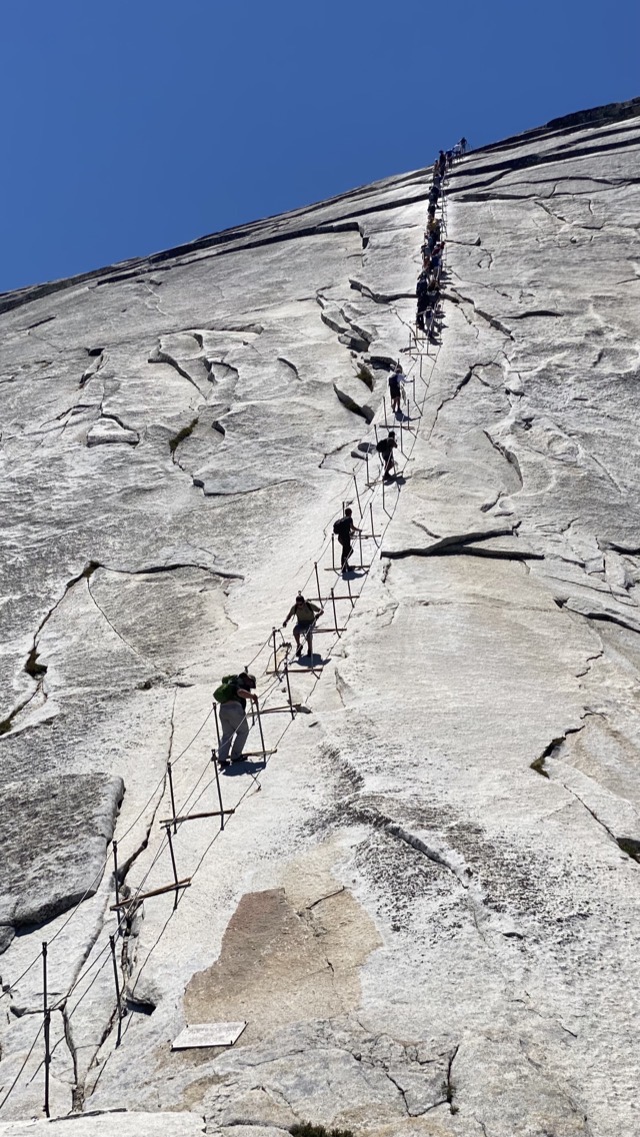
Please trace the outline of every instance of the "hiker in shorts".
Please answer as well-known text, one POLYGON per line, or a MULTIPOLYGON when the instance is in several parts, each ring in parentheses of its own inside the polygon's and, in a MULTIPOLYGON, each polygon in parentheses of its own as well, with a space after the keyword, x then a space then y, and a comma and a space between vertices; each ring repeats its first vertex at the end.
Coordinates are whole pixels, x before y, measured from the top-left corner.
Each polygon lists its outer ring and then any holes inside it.
POLYGON ((283 629, 293 616, 296 621, 293 628, 293 632, 296 643, 296 658, 302 654, 302 640, 306 638, 308 644, 308 636, 316 621, 324 610, 304 598, 299 592, 294 603, 283 623, 283 629))
POLYGON ((384 462, 383 479, 390 479, 392 475, 391 470, 396 474, 396 469, 393 452, 396 447, 395 433, 392 429, 388 434, 387 438, 380 440, 377 445, 377 450, 384 462))
POLYGON ((335 522, 333 527, 333 531, 336 536, 341 547, 341 569, 342 573, 350 571, 349 558, 353 552, 351 539, 353 535, 361 531, 353 525, 352 512, 351 507, 347 507, 344 512, 344 516, 335 522))
POLYGON ((246 712, 247 699, 257 704, 258 698, 252 689, 256 686, 256 678, 245 670, 236 676, 226 676, 213 695, 219 703, 219 715, 222 731, 217 758, 220 767, 227 767, 233 762, 243 761, 242 754, 249 730, 246 712))
POLYGON ((402 385, 407 381, 398 363, 395 370, 389 377, 389 387, 392 410, 396 415, 401 414, 402 385))

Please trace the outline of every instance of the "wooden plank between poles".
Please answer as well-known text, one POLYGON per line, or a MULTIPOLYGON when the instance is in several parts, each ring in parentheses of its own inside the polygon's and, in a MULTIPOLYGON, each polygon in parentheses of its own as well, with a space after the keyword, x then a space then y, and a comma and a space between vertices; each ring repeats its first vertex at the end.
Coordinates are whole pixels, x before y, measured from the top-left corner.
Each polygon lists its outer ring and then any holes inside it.
POLYGON ((115 911, 120 908, 125 908, 138 903, 146 899, 174 891, 176 889, 186 888, 191 886, 191 878, 187 878, 175 884, 166 885, 128 899, 121 901, 116 905, 110 906, 110 911, 115 911))
MULTIPOLYGON (((161 826, 170 826, 175 823, 180 823, 191 820, 212 817, 218 817, 222 815, 219 810, 215 811, 208 811, 189 814, 189 815, 178 816, 158 821, 161 826)), ((235 809, 223 810, 224 815, 235 813, 235 809)))

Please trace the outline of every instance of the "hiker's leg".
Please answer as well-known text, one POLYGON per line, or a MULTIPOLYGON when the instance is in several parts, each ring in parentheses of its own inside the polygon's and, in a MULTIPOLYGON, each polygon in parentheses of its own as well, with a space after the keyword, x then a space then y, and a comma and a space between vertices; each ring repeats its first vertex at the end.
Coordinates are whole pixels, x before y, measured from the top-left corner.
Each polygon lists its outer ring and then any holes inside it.
POLYGON ((238 705, 238 716, 237 716, 235 737, 231 753, 231 759, 236 760, 241 757, 246 742, 249 729, 249 724, 247 718, 247 711, 244 711, 240 705, 238 705))
POLYGON ((219 711, 220 722, 222 729, 222 735, 218 753, 219 760, 223 762, 228 760, 231 742, 239 720, 238 712, 242 712, 241 704, 235 701, 221 704, 219 711))

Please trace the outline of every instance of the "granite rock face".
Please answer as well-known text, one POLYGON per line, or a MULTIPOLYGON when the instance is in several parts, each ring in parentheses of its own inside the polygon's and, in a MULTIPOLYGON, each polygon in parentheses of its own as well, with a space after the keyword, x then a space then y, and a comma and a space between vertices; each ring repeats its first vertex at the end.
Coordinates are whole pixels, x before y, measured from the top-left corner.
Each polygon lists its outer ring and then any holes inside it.
POLYGON ((113 835, 115 821, 123 792, 123 780, 99 774, 77 774, 58 776, 33 776, 18 782, 5 783, 2 787, 3 808, 0 814, 0 843, 3 853, 3 891, 0 912, 0 928, 6 927, 5 938, 9 940, 8 929, 47 921, 96 891, 103 874, 106 847, 113 835))
MULTIPOLYGON (((51 1101, 57 1127, 260 1136, 307 1121, 364 1135, 527 1137, 636 1137, 639 958, 640 516, 637 388, 640 381, 640 107, 632 104, 575 116, 469 154, 448 174, 445 202, 447 249, 438 344, 410 336, 430 173, 420 171, 152 257, 0 298, 3 534, 0 768, 4 804, 0 971, 5 1011, 0 1030, 0 1133, 12 1137, 42 1111, 40 940, 48 939, 52 1022, 51 1101), (227 821, 222 831, 210 750, 216 739, 210 696, 221 675, 249 663, 258 677, 267 765, 254 758, 221 778, 227 821), (291 698, 310 712, 290 718, 284 671, 274 675, 272 643, 298 588, 314 593, 326 598, 311 661, 290 667, 291 698), (399 478, 383 489, 377 476, 376 435, 390 418, 386 377, 398 358, 408 376, 399 478), (170 885, 173 867, 162 821, 172 816, 168 761, 178 816, 198 813, 171 835, 178 877, 191 880, 175 907, 173 892, 150 896, 118 923, 108 842, 115 826, 123 898, 170 885), (331 526, 347 501, 365 533, 352 577, 335 585, 337 634, 333 633, 331 526), (247 1021, 232 1049, 172 1052, 170 1044, 186 1023, 247 1021), (109 935, 113 934, 124 1015, 119 1023, 109 935)), ((256 723, 249 749, 263 748, 256 723)))

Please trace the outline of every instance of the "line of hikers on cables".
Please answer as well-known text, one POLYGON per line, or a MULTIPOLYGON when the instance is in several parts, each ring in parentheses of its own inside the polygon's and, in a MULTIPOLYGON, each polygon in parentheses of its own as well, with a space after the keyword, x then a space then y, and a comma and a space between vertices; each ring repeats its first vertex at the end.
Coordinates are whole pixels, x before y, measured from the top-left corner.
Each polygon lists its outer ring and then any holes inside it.
MULTIPOLYGON (((426 232, 422 250, 423 267, 416 287, 417 302, 416 328, 425 332, 425 315, 435 312, 438 303, 444 246, 441 222, 435 217, 437 204, 442 192, 445 174, 451 168, 454 158, 465 155, 468 141, 463 137, 450 151, 440 151, 434 166, 433 182, 430 189, 426 232)), ((243 753, 249 730, 247 702, 257 706, 256 678, 246 668, 237 675, 226 675, 213 694, 218 707, 220 738, 218 750, 212 750, 212 758, 223 768, 246 760, 243 753)), ((313 629, 324 609, 299 593, 282 624, 284 629, 292 618, 296 658, 302 657, 304 640, 310 655, 313 629)), ((346 507, 342 517, 333 524, 333 533, 341 549, 340 570, 343 576, 352 571, 349 561, 353 554, 353 537, 361 532, 354 524, 351 507, 346 507)), ((383 465, 383 480, 389 480, 395 473, 394 451, 397 446, 394 430, 389 430, 387 436, 377 442, 376 449, 383 465)), ((392 410, 396 417, 402 416, 402 403, 405 398, 403 387, 407 381, 398 362, 389 379, 389 390, 392 410)), ((429 320, 429 337, 433 338, 433 321, 429 320)))
POLYGON ((436 217, 436 208, 443 191, 443 184, 446 173, 451 168, 454 158, 464 155, 467 149, 467 140, 463 137, 452 149, 445 151, 441 150, 434 164, 433 177, 428 199, 427 225, 421 250, 422 258, 422 270, 417 281, 416 292, 417 304, 416 329, 428 335, 430 341, 435 340, 437 334, 435 317, 439 300, 444 250, 444 241, 442 235, 442 221, 436 217))
MULTIPOLYGON (((212 751, 212 757, 223 770, 232 764, 246 761, 243 751, 250 730, 247 709, 247 701, 257 706, 259 697, 255 694, 256 678, 245 668, 237 675, 224 676, 220 685, 214 692, 214 699, 218 706, 220 737, 218 749, 212 751)), ((294 619, 293 633, 296 645, 295 656, 301 658, 303 651, 303 641, 307 642, 307 653, 311 655, 311 637, 317 621, 324 612, 323 608, 298 593, 282 624, 283 629, 294 619)), ((341 550, 340 571, 343 576, 353 571, 349 561, 353 554, 353 537, 361 532, 354 524, 351 507, 346 507, 342 516, 333 524, 333 531, 341 550)), ((392 458, 392 449, 388 452, 392 458)))

